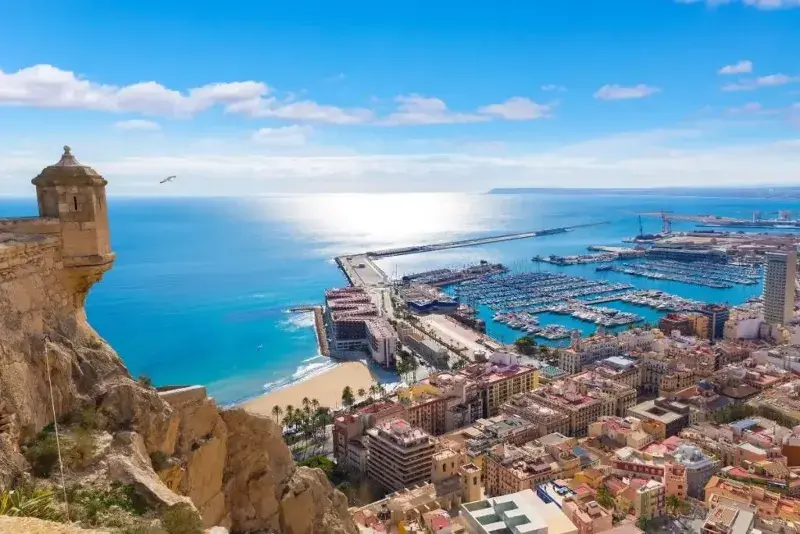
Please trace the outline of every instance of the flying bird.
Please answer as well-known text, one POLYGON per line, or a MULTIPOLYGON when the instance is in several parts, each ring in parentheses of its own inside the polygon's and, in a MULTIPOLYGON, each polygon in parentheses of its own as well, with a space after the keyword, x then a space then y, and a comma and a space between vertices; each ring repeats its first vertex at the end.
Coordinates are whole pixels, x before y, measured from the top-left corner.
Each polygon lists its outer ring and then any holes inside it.
POLYGON ((170 176, 169 176, 159 182, 161 184, 168 183, 166 182, 171 182, 177 177, 174 175, 170 176))

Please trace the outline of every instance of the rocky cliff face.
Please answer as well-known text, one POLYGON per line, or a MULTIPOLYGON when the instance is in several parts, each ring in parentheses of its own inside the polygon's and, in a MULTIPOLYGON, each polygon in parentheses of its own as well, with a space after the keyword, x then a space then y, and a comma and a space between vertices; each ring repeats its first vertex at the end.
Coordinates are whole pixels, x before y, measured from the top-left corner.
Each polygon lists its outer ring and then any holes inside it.
POLYGON ((235 531, 264 530, 292 534, 324 532, 353 534, 358 531, 348 516, 346 498, 331 487, 321 471, 296 467, 275 423, 239 410, 219 410, 202 389, 161 394, 132 380, 121 360, 87 323, 82 305, 92 281, 90 274, 82 281, 63 269, 58 246, 51 238, 40 240, 0 233, 0 485, 4 485, 28 468, 19 446, 55 419, 90 406, 103 416, 103 429, 111 435, 107 449, 95 465, 101 476, 131 484, 156 504, 164 506, 192 502, 207 526, 224 525, 235 531), (153 467, 150 457, 155 452, 166 460, 153 467))

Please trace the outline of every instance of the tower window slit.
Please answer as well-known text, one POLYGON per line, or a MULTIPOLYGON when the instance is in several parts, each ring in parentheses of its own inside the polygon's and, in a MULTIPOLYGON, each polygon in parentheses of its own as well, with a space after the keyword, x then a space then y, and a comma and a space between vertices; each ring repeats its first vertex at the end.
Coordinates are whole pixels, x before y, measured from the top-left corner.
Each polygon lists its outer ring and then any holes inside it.
POLYGON ((76 196, 73 197, 73 202, 75 211, 78 211, 78 201, 76 196))

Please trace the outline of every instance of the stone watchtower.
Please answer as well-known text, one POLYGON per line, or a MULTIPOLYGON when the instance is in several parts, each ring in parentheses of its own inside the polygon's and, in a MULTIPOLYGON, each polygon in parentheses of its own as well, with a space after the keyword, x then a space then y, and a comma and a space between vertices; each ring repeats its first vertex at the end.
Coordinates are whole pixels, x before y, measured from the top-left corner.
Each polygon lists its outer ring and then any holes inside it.
POLYGON ((62 244, 62 258, 64 269, 73 273, 73 281, 91 284, 99 280, 103 273, 111 268, 115 255, 111 250, 105 188, 107 181, 92 168, 80 164, 71 153, 70 147, 65 146, 63 155, 56 164, 46 167, 31 181, 36 186, 39 216, 44 219, 58 219, 62 244))

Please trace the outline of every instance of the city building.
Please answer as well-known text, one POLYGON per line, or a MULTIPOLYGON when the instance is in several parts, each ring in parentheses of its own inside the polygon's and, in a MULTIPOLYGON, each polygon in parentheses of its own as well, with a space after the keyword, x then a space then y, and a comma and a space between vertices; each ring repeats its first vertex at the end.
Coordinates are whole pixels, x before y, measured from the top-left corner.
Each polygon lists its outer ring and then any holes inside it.
POLYGON ((663 481, 665 476, 666 462, 663 457, 654 455, 629 447, 623 447, 614 451, 611 459, 612 473, 621 478, 628 477, 659 481, 663 481))
POLYGON ((460 508, 460 515, 465 521, 468 533, 475 534, 578 534, 578 529, 564 514, 555 503, 544 503, 531 488, 511 494, 488 498, 484 500, 462 504, 460 508))
POLYGON ((500 415, 487 419, 479 419, 470 426, 459 429, 447 434, 440 439, 448 447, 464 451, 471 460, 482 465, 481 457, 490 449, 499 443, 507 443, 520 446, 541 436, 539 426, 519 416, 501 413, 500 415))
POLYGON ((755 406, 770 419, 780 422, 783 426, 794 427, 800 424, 800 380, 793 380, 793 381, 773 387, 764 391, 756 398, 749 402, 755 406))
POLYGON ((328 289, 325 294, 326 305, 325 310, 325 318, 329 333, 331 350, 336 353, 367 352, 376 362, 385 367, 393 367, 395 363, 395 355, 398 338, 397 334, 385 318, 381 317, 378 308, 364 289, 357 287, 328 289))
POLYGON ((589 367, 590 370, 603 378, 611 380, 637 390, 641 388, 642 384, 642 370, 639 364, 635 360, 621 356, 613 356, 599 361, 594 365, 589 367))
POLYGON ((583 486, 574 491, 570 491, 568 495, 564 498, 561 507, 562 511, 571 522, 577 527, 579 534, 593 534, 608 531, 613 528, 613 519, 612 512, 602 506, 595 500, 596 492, 585 486, 583 486))
POLYGON ((401 419, 382 423, 367 430, 369 451, 367 463, 367 477, 389 490, 398 490, 411 487, 419 483, 429 481, 432 475, 433 459, 436 443, 429 434, 401 419))
POLYGON ((519 416, 535 425, 538 430, 538 435, 544 435, 555 432, 566 434, 570 434, 570 415, 541 402, 538 396, 529 392, 512 396, 508 401, 501 406, 501 411, 503 414, 519 416))
POLYGON ((647 480, 640 478, 632 478, 625 489, 618 494, 616 500, 618 509, 629 511, 637 518, 643 518, 648 520, 663 516, 666 508, 666 491, 665 486, 662 482, 655 480, 647 480))
POLYGON ((734 506, 730 506, 722 504, 719 504, 710 510, 701 528, 701 534, 746 534, 752 532, 755 521, 755 514, 751 511, 734 506))
POLYGON ((559 446, 555 458, 547 449, 554 450, 540 444, 530 444, 520 447, 509 444, 499 444, 489 450, 484 459, 485 483, 485 490, 487 495, 503 495, 524 490, 558 478, 572 476, 580 467, 580 459, 567 447, 559 446))
MULTIPOLYGON (((783 496, 779 493, 767 490, 763 486, 750 485, 714 475, 708 482, 705 488, 705 503, 711 510, 721 502, 729 501, 754 507, 757 518, 762 521, 795 524, 800 523, 800 500, 783 496)), ((782 531, 776 528, 775 531, 782 531)))
POLYGON ((367 429, 380 423, 398 418, 402 418, 404 411, 402 406, 396 403, 387 401, 379 401, 357 409, 353 412, 340 415, 334 418, 332 431, 333 441, 333 450, 334 458, 340 463, 346 463, 349 445, 352 440, 358 440, 357 448, 364 444, 358 439, 364 435, 367 429))
POLYGON ((664 478, 665 490, 667 497, 674 495, 683 501, 688 497, 688 492, 687 470, 685 466, 677 463, 667 463, 665 467, 665 473, 664 478))
POLYGON ((689 406, 660 397, 656 399, 643 402, 628 409, 628 415, 639 419, 652 421, 663 424, 665 428, 666 436, 673 436, 679 433, 679 431, 689 425, 689 419, 690 411, 689 406))
POLYGON ((495 353, 490 356, 488 363, 471 363, 458 373, 473 382, 477 387, 482 397, 484 410, 483 417, 490 417, 498 414, 501 405, 507 401, 513 395, 530 391, 539 387, 539 370, 534 367, 518 364, 518 355, 502 353, 495 353))
POLYGON ((771 325, 786 324, 790 323, 794 318, 795 289, 796 267, 797 255, 795 250, 787 252, 770 252, 766 254, 766 266, 764 276, 764 284, 763 297, 765 322, 771 325))
POLYGON ((398 334, 400 342, 416 354, 435 367, 440 367, 449 362, 450 352, 447 348, 417 330, 413 327, 405 323, 401 323, 398 327, 398 334))
POLYGON ((647 258, 662 260, 672 260, 690 262, 703 261, 701 262, 724 263, 728 263, 728 255, 723 251, 712 249, 700 249, 676 248, 661 246, 655 246, 647 250, 645 254, 647 258))
POLYGON ((584 338, 577 336, 573 337, 572 342, 569 348, 559 351, 559 368, 570 374, 578 373, 586 366, 595 362, 598 360, 621 354, 622 350, 622 345, 619 339, 615 335, 599 334, 584 338))
POLYGON ((695 330, 691 321, 687 314, 670 313, 663 317, 659 322, 658 326, 665 334, 670 335, 674 332, 677 331, 686 336, 695 335, 695 330))
POLYGON ((719 470, 722 464, 720 460, 707 456, 699 447, 689 444, 680 444, 674 452, 668 455, 668 460, 675 464, 680 464, 686 468, 687 493, 690 497, 702 499, 705 487, 710 478, 719 470))
POLYGON ((709 304, 702 307, 698 311, 699 314, 706 316, 708 320, 704 331, 696 332, 696 335, 712 341, 720 340, 724 338, 724 330, 725 324, 730 315, 729 307, 721 304, 709 304))
POLYGON ((566 380, 571 381, 579 385, 580 389, 589 392, 593 390, 604 393, 613 399, 613 414, 620 416, 624 416, 629 408, 636 404, 637 395, 637 391, 632 387, 623 383, 604 377, 603 375, 592 370, 589 370, 570 377, 566 380))
POLYGON ((586 436, 589 424, 597 420, 601 415, 614 415, 616 406, 616 399, 610 395, 596 388, 591 388, 585 383, 573 381, 568 378, 540 388, 530 393, 527 398, 547 407, 557 410, 569 416, 569 429, 565 434, 577 437, 586 436))
POLYGON ((588 436, 596 438, 608 448, 629 447, 640 449, 656 440, 660 436, 649 433, 645 429, 652 429, 647 425, 643 425, 643 421, 634 417, 602 416, 588 426, 588 436))

